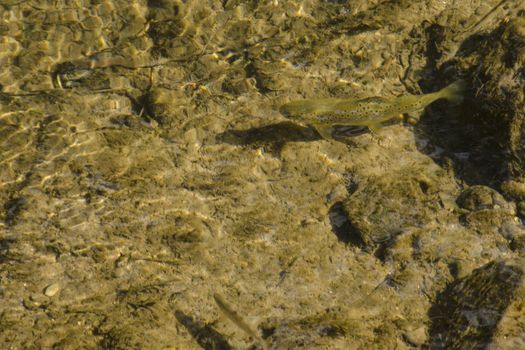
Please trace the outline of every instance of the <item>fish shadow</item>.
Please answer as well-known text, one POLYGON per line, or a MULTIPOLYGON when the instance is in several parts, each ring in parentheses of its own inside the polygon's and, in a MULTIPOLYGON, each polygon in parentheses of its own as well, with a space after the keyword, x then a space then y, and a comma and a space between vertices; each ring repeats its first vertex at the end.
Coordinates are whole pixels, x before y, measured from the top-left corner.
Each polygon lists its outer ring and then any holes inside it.
POLYGON ((233 350, 233 348, 224 337, 211 326, 195 320, 190 316, 185 314, 181 311, 177 310, 175 313, 177 320, 186 328, 202 349, 209 350, 233 350))
MULTIPOLYGON (((261 147, 275 153, 279 153, 284 145, 288 142, 303 142, 318 141, 323 139, 313 127, 307 127, 288 121, 274 124, 242 130, 228 130, 217 135, 217 140, 228 144, 248 146, 255 148, 261 147)), ((341 126, 336 129, 333 135, 335 140, 348 144, 352 144, 351 138, 368 132, 367 127, 349 127, 341 126)))
POLYGON ((277 152, 281 150, 285 143, 290 142, 303 142, 314 141, 322 139, 312 127, 305 127, 292 122, 283 122, 242 130, 229 130, 217 135, 218 141, 234 145, 250 146, 254 148, 262 147, 277 152))

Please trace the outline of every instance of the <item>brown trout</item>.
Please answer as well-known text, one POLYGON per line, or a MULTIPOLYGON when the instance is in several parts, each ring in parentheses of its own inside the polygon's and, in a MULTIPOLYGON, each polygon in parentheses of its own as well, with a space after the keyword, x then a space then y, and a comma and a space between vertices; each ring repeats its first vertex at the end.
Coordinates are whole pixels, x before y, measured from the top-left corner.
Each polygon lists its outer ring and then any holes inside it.
POLYGON ((446 99, 454 103, 460 103, 463 98, 463 94, 466 84, 464 80, 459 80, 436 92, 422 95, 409 95, 398 97, 371 97, 362 99, 340 98, 309 99, 293 101, 280 106, 280 112, 289 119, 313 126, 324 139, 328 140, 332 139, 333 126, 366 126, 374 133, 382 127, 382 123, 406 113, 422 109, 431 103, 439 99, 446 99))

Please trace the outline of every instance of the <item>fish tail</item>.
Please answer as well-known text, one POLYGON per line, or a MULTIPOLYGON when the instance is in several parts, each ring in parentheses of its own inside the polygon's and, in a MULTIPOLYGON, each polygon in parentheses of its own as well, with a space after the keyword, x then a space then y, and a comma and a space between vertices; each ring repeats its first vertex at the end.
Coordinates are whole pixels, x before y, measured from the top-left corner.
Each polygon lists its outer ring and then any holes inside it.
POLYGON ((213 296, 216 303, 225 316, 237 326, 254 339, 260 343, 264 350, 268 350, 268 346, 265 340, 259 335, 257 331, 248 324, 224 299, 220 294, 216 293, 213 296))
POLYGON ((467 84, 466 84, 465 80, 458 80, 444 88, 440 92, 440 98, 444 98, 453 103, 458 104, 462 102, 464 97, 464 93, 466 89, 467 84))

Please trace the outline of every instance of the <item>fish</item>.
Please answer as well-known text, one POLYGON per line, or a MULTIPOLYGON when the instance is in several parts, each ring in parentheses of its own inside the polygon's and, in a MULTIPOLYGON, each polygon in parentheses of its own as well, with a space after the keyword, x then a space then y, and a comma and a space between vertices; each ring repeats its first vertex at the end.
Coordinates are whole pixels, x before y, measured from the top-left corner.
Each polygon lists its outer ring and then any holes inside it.
POLYGON ((380 130, 385 122, 406 113, 421 110, 436 100, 445 99, 453 103, 457 104, 462 102, 466 84, 464 80, 457 81, 436 92, 420 95, 408 95, 397 97, 370 97, 361 99, 349 98, 332 98, 296 100, 285 104, 280 107, 281 114, 292 121, 313 126, 320 135, 327 140, 332 140, 333 126, 365 126, 374 133, 380 130))
POLYGON ((220 294, 216 293, 213 296, 213 297, 217 305, 223 314, 238 327, 251 337, 260 343, 264 350, 268 350, 268 345, 262 337, 258 333, 258 332, 251 327, 225 300, 220 294))

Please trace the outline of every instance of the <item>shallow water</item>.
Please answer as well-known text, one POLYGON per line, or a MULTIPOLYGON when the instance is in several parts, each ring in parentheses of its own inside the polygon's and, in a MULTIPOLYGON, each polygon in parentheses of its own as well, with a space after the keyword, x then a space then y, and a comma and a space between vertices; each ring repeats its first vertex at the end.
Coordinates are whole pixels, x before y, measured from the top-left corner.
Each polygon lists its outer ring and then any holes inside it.
MULTIPOLYGON (((467 186, 443 161, 422 128, 397 124, 384 128, 379 135, 341 130, 336 141, 325 141, 309 126, 293 124, 277 112, 280 105, 297 98, 388 96, 421 92, 419 80, 432 80, 424 26, 432 20, 453 31, 475 25, 498 1, 426 1, 416 4, 406 1, 252 1, 4 1, 0 6, 0 89, 0 202, 0 298, 0 347, 8 349, 49 348, 227 349, 251 348, 252 340, 217 308, 212 296, 218 292, 254 328, 259 330, 270 348, 345 349, 439 348, 443 346, 522 346, 525 342, 517 329, 524 316, 515 311, 523 304, 521 252, 510 248, 508 235, 523 231, 514 206, 489 191, 485 207, 462 208, 455 201, 467 186), (461 300, 457 289, 486 301, 476 308, 478 299, 461 300), (454 322, 439 322, 450 309, 454 322), (499 296, 494 290, 495 282, 506 285, 499 296)), ((463 111, 446 103, 434 111, 452 118, 463 111)), ((492 29, 508 12, 499 11, 482 24, 492 29)), ((459 44, 452 39, 444 43, 455 49, 459 44)))

